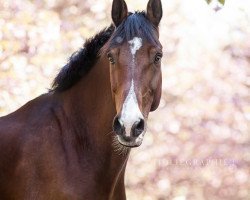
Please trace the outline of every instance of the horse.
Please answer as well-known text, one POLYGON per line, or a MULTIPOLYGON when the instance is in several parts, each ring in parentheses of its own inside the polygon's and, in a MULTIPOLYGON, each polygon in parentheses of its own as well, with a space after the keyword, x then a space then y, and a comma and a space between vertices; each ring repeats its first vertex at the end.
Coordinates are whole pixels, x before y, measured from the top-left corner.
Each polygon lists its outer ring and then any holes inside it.
POLYGON ((160 0, 148 0, 147 11, 128 12, 125 0, 112 0, 112 23, 93 37, 87 40, 81 49, 72 55, 67 63, 58 74, 48 92, 30 101, 14 112, 0 118, 0 200, 96 200, 126 200, 124 179, 126 166, 131 149, 140 146, 146 131, 148 115, 158 107, 161 97, 162 77, 161 68, 162 46, 159 40, 159 26, 162 16, 162 5, 160 0))

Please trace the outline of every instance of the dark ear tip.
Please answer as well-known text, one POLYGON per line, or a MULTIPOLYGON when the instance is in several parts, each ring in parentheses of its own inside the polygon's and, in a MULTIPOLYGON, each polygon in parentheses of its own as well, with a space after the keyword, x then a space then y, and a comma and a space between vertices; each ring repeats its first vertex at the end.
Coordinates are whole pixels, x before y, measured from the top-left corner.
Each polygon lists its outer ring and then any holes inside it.
POLYGON ((163 14, 163 12, 161 0, 149 0, 147 7, 147 16, 148 18, 154 26, 158 27, 162 18, 163 14))
POLYGON ((112 9, 111 14, 112 12, 112 18, 113 22, 116 27, 120 25, 122 21, 126 18, 128 13, 127 6, 126 2, 123 0, 113 0, 112 9))

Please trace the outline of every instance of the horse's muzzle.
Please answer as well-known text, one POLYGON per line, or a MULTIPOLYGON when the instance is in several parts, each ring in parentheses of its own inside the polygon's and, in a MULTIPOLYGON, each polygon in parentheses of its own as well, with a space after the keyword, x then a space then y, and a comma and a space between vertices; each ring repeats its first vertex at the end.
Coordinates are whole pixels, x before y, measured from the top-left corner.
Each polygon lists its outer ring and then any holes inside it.
POLYGON ((141 145, 145 131, 145 123, 144 119, 139 118, 136 122, 134 122, 132 126, 126 127, 125 128, 123 121, 122 123, 119 117, 120 116, 116 116, 113 123, 113 129, 115 133, 116 133, 118 137, 118 141, 123 145, 127 147, 137 147, 141 145))

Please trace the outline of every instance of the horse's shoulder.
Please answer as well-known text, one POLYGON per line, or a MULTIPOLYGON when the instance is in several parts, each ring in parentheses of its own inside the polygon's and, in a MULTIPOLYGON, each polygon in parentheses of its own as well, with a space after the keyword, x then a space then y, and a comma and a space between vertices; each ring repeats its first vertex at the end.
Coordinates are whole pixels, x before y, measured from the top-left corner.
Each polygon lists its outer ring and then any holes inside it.
MULTIPOLYGON (((59 129, 58 125, 53 112, 54 106, 53 96, 51 100, 50 95, 42 95, 28 102, 23 106, 14 112, 10 114, 0 118, 0 151, 4 150, 9 149, 9 151, 16 151, 22 154, 28 154, 32 155, 42 151, 45 149, 43 147, 49 144, 51 145, 57 139, 58 135, 57 133, 59 129)), ((0 154, 0 160, 2 155, 0 154)), ((30 157, 27 159, 31 159, 30 157)))
POLYGON ((0 118, 0 139, 4 135, 17 135, 21 137, 25 137, 27 135, 37 135, 41 134, 44 130, 48 131, 49 128, 54 124, 56 124, 54 114, 53 115, 54 104, 53 97, 47 94, 44 94, 28 102, 24 105, 14 112, 0 118))

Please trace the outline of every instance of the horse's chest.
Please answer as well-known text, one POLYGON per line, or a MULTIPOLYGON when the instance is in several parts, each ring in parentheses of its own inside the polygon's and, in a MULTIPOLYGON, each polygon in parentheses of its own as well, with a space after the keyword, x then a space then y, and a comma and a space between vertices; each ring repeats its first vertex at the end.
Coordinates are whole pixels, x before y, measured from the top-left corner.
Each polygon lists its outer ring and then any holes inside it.
POLYGON ((74 172, 70 170, 64 169, 53 169, 45 167, 43 169, 39 169, 41 166, 38 167, 30 168, 25 167, 25 170, 21 167, 18 169, 20 173, 16 173, 19 179, 12 183, 13 194, 14 193, 16 194, 14 199, 26 199, 57 200, 66 200, 99 199, 96 195, 98 194, 96 186, 91 178, 90 174, 82 174, 74 172))

